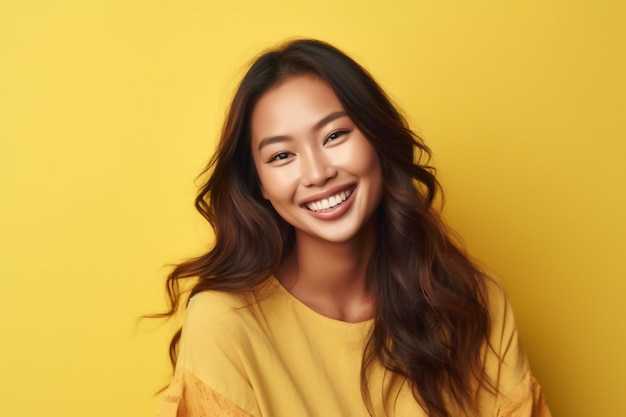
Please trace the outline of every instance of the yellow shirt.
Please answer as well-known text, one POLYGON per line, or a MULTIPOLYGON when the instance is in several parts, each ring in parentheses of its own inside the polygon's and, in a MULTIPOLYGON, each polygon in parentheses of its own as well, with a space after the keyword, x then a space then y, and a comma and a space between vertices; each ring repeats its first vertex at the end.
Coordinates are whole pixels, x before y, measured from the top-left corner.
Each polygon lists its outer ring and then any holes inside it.
MULTIPOLYGON (((293 296, 272 276, 255 296, 246 298, 228 293, 213 291, 200 293, 194 296, 187 309, 174 379, 165 394, 158 417, 339 417, 368 416, 360 389, 360 371, 364 345, 373 320, 357 323, 342 322, 317 314, 293 296)), ((512 311, 501 289, 494 284, 490 294, 490 306, 493 330, 491 340, 494 348, 503 359, 499 360, 494 352, 487 351, 486 369, 497 384, 500 394, 496 396, 485 392, 480 394, 480 416, 509 417, 549 417, 550 413, 543 401, 539 385, 533 377, 518 340, 512 311)), ((373 370, 368 382, 375 416, 406 417, 427 417, 406 385, 396 376, 377 366, 373 370)))

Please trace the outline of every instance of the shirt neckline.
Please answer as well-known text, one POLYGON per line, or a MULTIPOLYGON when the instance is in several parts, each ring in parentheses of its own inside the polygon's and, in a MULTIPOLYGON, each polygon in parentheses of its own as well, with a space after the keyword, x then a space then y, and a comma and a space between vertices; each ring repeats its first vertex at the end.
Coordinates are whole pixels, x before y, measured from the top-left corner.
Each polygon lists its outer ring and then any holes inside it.
POLYGON ((269 279, 273 285, 277 287, 277 291, 283 295, 288 301, 291 304, 299 311, 316 321, 347 328, 367 328, 373 325, 375 319, 373 318, 367 320, 356 322, 349 322, 336 319, 326 316, 312 309, 297 298, 286 289, 274 274, 272 274, 269 279))

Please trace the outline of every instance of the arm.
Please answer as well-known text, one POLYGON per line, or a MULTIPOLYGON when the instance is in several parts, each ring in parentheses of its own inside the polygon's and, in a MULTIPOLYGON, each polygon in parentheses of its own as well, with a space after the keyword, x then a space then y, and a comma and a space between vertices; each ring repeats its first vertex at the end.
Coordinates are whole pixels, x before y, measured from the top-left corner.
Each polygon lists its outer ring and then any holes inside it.
POLYGON ((233 302, 233 296, 223 293, 208 292, 196 294, 187 308, 174 378, 166 392, 157 417, 256 417, 260 415, 255 396, 240 357, 245 354, 246 343, 239 343, 238 318, 236 312, 237 307, 233 302))
POLYGON ((493 350, 488 352, 486 367, 492 379, 498 390, 495 409, 493 413, 493 417, 551 417, 551 413, 546 404, 539 384, 532 374, 531 370, 519 339, 512 308, 503 290, 499 284, 490 284, 489 300, 492 322, 492 334, 491 343, 493 350))

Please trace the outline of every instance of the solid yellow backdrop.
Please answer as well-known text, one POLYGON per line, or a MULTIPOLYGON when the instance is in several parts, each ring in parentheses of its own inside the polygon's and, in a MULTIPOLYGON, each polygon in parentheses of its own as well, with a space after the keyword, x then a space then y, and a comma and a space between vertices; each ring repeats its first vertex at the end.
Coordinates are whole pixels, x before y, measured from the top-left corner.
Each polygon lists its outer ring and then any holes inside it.
POLYGON ((140 315, 164 308, 163 280, 169 264, 206 249, 211 234, 193 209, 194 179, 211 154, 233 88, 247 62, 262 48, 292 36, 312 36, 335 43, 366 66, 404 109, 413 125, 432 148, 447 195, 445 214, 473 254, 502 277, 515 306, 525 347, 556 416, 625 416, 625 341, 626 169, 625 3, 621 1, 381 1, 127 1, 21 1, 0 3, 0 278, 0 416, 153 416, 158 400, 151 395, 167 381, 169 371, 165 350, 173 325, 136 321, 140 315))

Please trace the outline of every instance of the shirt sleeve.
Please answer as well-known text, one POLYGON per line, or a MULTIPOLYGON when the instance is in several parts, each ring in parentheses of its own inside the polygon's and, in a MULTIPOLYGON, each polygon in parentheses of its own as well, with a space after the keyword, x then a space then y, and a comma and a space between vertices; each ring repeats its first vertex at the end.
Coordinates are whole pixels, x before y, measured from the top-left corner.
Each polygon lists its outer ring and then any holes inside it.
POLYGON ((498 408, 496 417, 551 417, 551 413, 545 402, 540 385, 529 370, 526 374, 523 380, 519 383, 517 387, 506 396, 498 408))
POLYGON ((519 339, 512 308, 500 284, 493 283, 489 295, 489 300, 492 323, 491 349, 488 355, 485 365, 491 379, 498 391, 495 402, 493 417, 551 417, 551 413, 545 402, 539 383, 534 377, 519 339))
POLYGON ((237 316, 237 307, 232 295, 223 293, 207 292, 195 295, 188 305, 183 325, 178 358, 174 378, 164 395, 157 417, 259 417, 260 413, 242 356, 246 354, 246 340, 236 340, 241 337, 246 337, 237 316))

